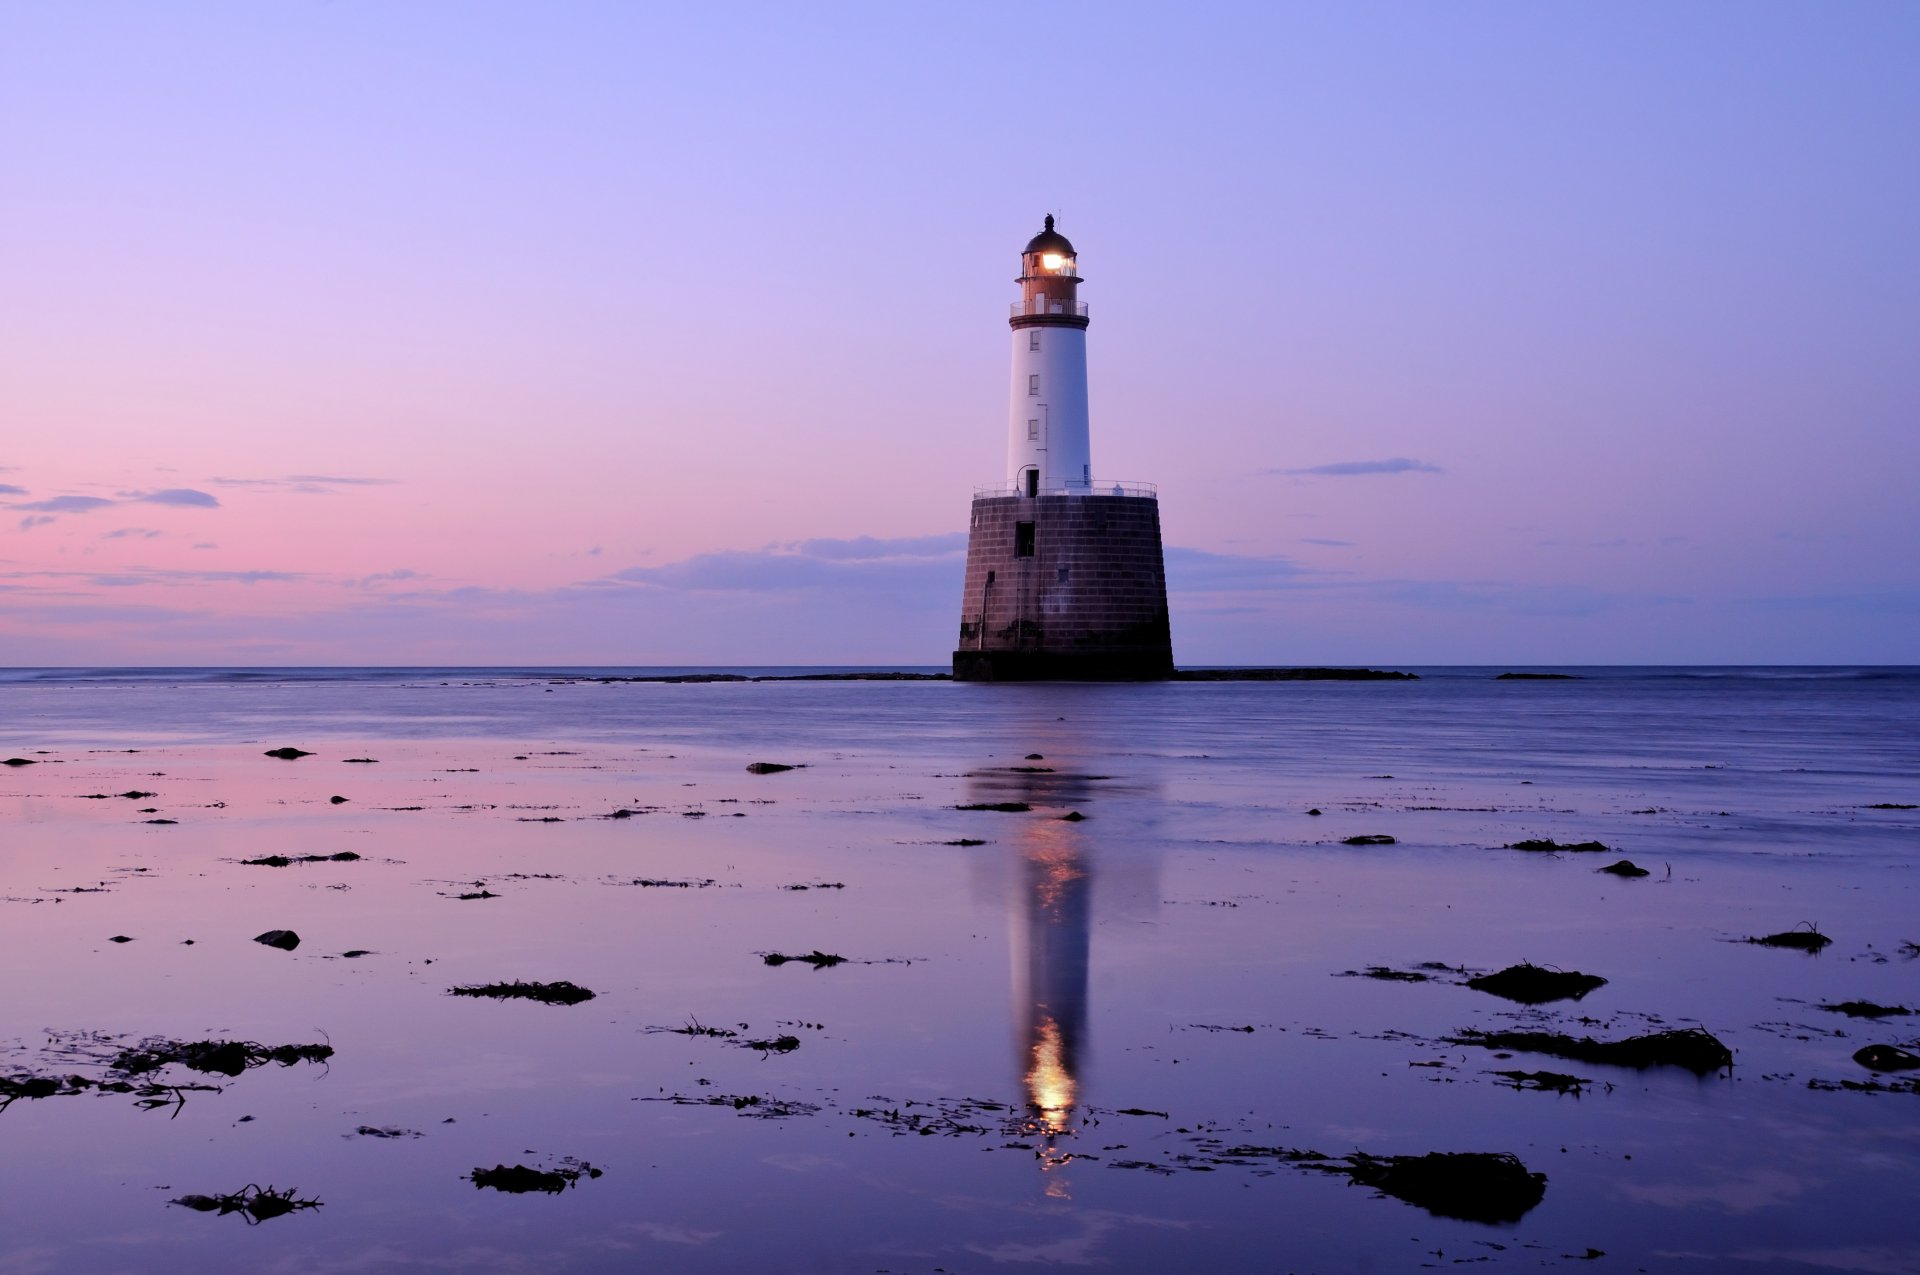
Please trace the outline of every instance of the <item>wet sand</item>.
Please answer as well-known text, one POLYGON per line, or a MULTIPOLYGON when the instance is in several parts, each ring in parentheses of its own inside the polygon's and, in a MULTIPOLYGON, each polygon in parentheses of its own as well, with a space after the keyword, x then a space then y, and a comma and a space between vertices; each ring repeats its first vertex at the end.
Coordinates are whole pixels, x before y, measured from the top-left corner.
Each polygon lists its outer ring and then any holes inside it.
POLYGON ((1920 1009, 1913 845, 1915 800, 1898 721, 1847 756, 1842 741, 1712 735, 1538 726, 1559 748, 1387 699, 1410 687, 1164 687, 1157 702, 1119 692, 921 685, 810 688, 580 685, 480 687, 473 695, 660 696, 614 729, 553 706, 551 734, 355 728, 354 714, 308 703, 170 738, 146 724, 110 737, 84 718, 8 734, 7 753, 36 763, 0 770, 1 1077, 84 1080, 6 1104, 0 1270, 672 1270, 969 1271, 1080 1263, 1110 1269, 1382 1270, 1455 1265, 1891 1271, 1920 1268, 1920 1229, 1906 1207, 1920 1162, 1920 1072, 1871 1072, 1851 1056, 1867 1043, 1920 1044, 1920 1017, 1855 1018, 1819 1007, 1849 1000, 1920 1009), (1515 1220, 1471 1221, 1379 1193, 1351 1157, 1506 1152, 1546 1182, 1515 1220), (1475 1031, 1547 1031, 1608 1041, 1694 1026, 1732 1050, 1731 1069, 1633 1068, 1458 1043, 1475 1031), (331 1048, 323 1060, 265 1058, 230 1075, 176 1061, 129 1073, 125 1050, 206 1041, 331 1048), (1581 999, 1527 1006, 1463 984, 1522 961, 1606 978, 1581 999), (252 1185, 321 1204, 261 1220, 168 1203, 252 1185), (590 989, 576 1004, 453 995, 452 989, 520 981, 590 989), (1834 940, 1817 956, 1743 943, 1805 922, 1834 940), (1616 853, 1538 853, 1506 846, 1544 838, 1602 841, 1616 853), (1142 702, 1184 704, 1196 722, 1141 724, 1142 702), (1499 1072, 1552 1073, 1584 1081, 1559 1092, 1499 1072), (505 1192, 487 1171, 523 1168, 537 1189, 505 1192), (1651 872, 1636 880, 1596 871, 1624 856, 1651 872), (291 952, 254 941, 273 929, 299 935, 291 952))

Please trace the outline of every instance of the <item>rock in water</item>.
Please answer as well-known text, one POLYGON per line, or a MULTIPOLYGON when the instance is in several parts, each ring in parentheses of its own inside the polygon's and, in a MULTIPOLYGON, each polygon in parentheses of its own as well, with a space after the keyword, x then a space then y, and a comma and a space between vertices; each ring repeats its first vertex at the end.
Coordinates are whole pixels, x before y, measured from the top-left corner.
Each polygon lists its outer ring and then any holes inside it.
POLYGON ((254 941, 264 945, 291 952, 299 946, 301 940, 297 933, 284 929, 274 929, 255 936, 254 941))
POLYGON ((1895 1046, 1883 1044, 1875 1044, 1864 1047, 1853 1055, 1854 1061, 1871 1070, 1879 1072, 1913 1069, 1920 1066, 1920 1056, 1895 1046))
POLYGON ((1524 1004, 1540 1004, 1566 999, 1581 999, 1589 992, 1606 984, 1607 979, 1575 971, 1561 971, 1524 963, 1466 981, 1468 987, 1524 1004))
POLYGON ((1547 1175, 1529 1171, 1517 1157, 1506 1153, 1433 1153, 1420 1156, 1376 1157, 1357 1152, 1344 1170, 1353 1181, 1424 1208, 1434 1215, 1490 1224, 1514 1223, 1543 1200, 1547 1175))
POLYGON ((291 760, 306 756, 313 755, 311 752, 288 746, 265 751, 264 755, 275 758, 291 760))

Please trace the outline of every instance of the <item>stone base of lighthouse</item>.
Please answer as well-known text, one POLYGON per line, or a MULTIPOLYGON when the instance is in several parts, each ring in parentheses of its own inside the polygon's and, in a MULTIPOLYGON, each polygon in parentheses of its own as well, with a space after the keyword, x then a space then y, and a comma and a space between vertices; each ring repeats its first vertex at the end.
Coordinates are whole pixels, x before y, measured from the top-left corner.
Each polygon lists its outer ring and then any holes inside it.
POLYGON ((964 599, 958 646, 953 655, 953 676, 960 680, 1152 680, 1172 677, 1173 665, 1157 499, 1150 495, 1004 495, 981 496, 973 501, 964 599))

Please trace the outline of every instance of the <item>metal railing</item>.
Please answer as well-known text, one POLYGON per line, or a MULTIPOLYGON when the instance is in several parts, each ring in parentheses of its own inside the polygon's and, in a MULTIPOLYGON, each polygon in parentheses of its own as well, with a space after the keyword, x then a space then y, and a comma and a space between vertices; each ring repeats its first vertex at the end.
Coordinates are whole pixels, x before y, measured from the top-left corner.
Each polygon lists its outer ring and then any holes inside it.
POLYGON ((1088 317, 1088 305, 1083 302, 1071 302, 1048 298, 1043 305, 1040 301, 1023 301, 1010 303, 1010 317, 1032 314, 1065 315, 1079 317, 1088 317))
MULTIPOLYGON (((1085 495, 1157 498, 1157 484, 1102 479, 1087 481, 1058 481, 1039 487, 1038 495, 1085 495)), ((974 487, 975 499, 983 498, 1024 496, 1028 493, 1024 483, 1009 483, 974 487)))

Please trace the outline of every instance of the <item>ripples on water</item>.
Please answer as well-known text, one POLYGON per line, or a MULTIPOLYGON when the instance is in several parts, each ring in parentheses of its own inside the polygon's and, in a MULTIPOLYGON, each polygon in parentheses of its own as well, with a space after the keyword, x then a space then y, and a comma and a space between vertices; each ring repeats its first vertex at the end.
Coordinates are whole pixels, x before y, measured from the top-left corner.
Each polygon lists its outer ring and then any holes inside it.
POLYGON ((1603 669, 1563 682, 1495 682, 1490 670, 1423 670, 1420 682, 991 686, 922 682, 600 683, 583 678, 694 670, 248 670, 0 672, 0 745, 40 764, 0 771, 1 1075, 93 1067, 74 1033, 334 1045, 327 1066, 263 1067, 149 1112, 114 1094, 19 1100, 0 1113, 13 1174, 0 1208, 0 1269, 382 1269, 959 1270, 1083 1262, 1113 1269, 1405 1269, 1469 1258, 1512 1264, 1708 1269, 1920 1269, 1907 1200, 1920 1158, 1920 1096, 1807 1087, 1870 1078, 1849 1056, 1867 1041, 1915 1043, 1914 1018, 1863 1023, 1815 1007, 1851 998, 1920 1008, 1913 849, 1920 804, 1920 674, 1884 669, 1603 669), (1513 1226, 1457 1222, 1233 1146, 1348 1152, 1510 1151, 1550 1177, 1544 1202, 1513 1226), (1737 1050, 1731 1077, 1631 1071, 1445 1045, 1460 1028, 1543 1027, 1610 1038, 1697 1021, 1737 1050), (1526 959, 1608 977, 1584 1002, 1527 1009, 1456 986, 1335 977, 1368 965, 1492 969, 1526 959), (251 1227, 163 1203, 249 1184, 296 1186, 325 1205, 251 1227), (569 1157, 606 1168, 555 1196, 480 1192, 461 1175, 500 1163, 563 1168, 569 1157), (599 995, 572 1007, 457 1000, 450 985, 516 979, 578 981, 599 995), (1526 836, 1605 840, 1655 873, 1636 883, 1594 874, 1601 861, 1503 849, 1526 836), (1836 939, 1817 959, 1727 941, 1803 922, 1836 939), (1506 1088, 1495 1068, 1574 1071, 1596 1082, 1580 1098, 1506 1088), (359 861, 247 868, 239 858, 345 850, 359 861), (762 952, 846 955, 833 969, 764 965, 762 952), (290 955, 250 941, 280 926, 304 936, 290 955), (784 775, 747 776, 755 759, 802 764, 784 775), (314 751, 294 763, 260 756, 283 743, 314 751), (1342 846, 1355 834, 1394 835, 1390 846, 1342 846), (1014 800, 1027 814, 955 810, 1014 800))

